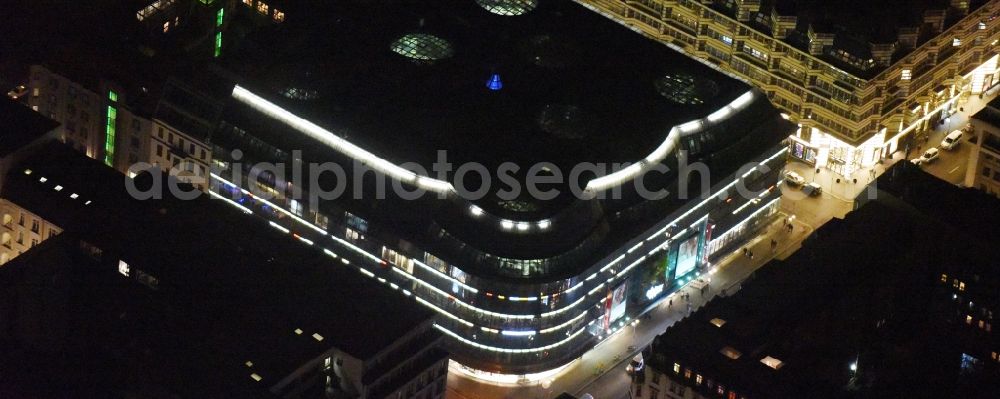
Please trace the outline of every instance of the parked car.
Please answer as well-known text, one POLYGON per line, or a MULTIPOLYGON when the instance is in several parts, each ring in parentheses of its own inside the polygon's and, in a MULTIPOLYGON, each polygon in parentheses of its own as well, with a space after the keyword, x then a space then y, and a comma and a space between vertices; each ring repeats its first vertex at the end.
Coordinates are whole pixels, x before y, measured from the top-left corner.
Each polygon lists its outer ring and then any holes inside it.
POLYGON ((924 152, 920 157, 912 159, 911 162, 917 165, 921 165, 932 162, 938 159, 939 153, 938 149, 932 147, 924 152))
POLYGON ((784 180, 788 183, 795 186, 800 186, 804 184, 806 180, 802 176, 797 173, 793 171, 787 171, 784 175, 784 180))
POLYGON ((636 354, 626 367, 626 371, 629 375, 633 375, 642 371, 644 367, 644 363, 642 354, 636 354))
POLYGON ((802 186, 802 190, 809 196, 819 196, 822 192, 822 187, 817 183, 813 182, 802 186))
POLYGON ((963 134, 962 130, 955 130, 946 136, 942 141, 939 148, 946 150, 951 150, 960 144, 963 134))

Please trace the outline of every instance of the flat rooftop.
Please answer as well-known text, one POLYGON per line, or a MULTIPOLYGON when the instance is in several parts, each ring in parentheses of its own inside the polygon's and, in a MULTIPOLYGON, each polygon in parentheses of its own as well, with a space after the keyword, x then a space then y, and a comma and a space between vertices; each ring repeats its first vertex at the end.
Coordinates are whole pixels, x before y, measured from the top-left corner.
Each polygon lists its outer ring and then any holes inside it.
MULTIPOLYGON (((978 225, 987 226, 1000 215, 997 201, 983 194, 968 205, 988 200, 993 204, 991 209, 974 208, 984 215, 983 222, 964 224, 965 219, 943 220, 929 205, 909 202, 930 193, 950 201, 975 195, 936 179, 911 165, 901 165, 886 172, 920 193, 892 195, 893 187, 841 220, 836 219, 816 231, 793 256, 785 261, 773 261, 749 277, 739 292, 729 297, 718 298, 668 330, 653 343, 653 367, 672 376, 675 361, 683 368, 750 398, 863 398, 907 395, 947 397, 993 397, 1000 368, 990 355, 1000 340, 964 320, 967 313, 978 319, 982 309, 995 309, 1000 300, 994 288, 1000 284, 1000 275, 992 265, 998 253, 990 237, 976 236, 978 225), (974 371, 963 363, 963 353, 980 360, 983 368, 974 371), (971 281, 960 291, 949 278, 942 284, 941 274, 971 281), (850 364, 858 363, 856 378, 852 379, 850 364), (979 377, 991 382, 981 387, 979 377)), ((705 384, 697 385, 689 381, 695 390, 713 391, 705 384)))
POLYGON ((267 221, 247 216, 223 202, 202 197, 187 202, 171 197, 141 201, 131 198, 124 187, 125 176, 58 143, 50 143, 12 168, 1 196, 93 244, 129 263, 131 267, 156 277, 165 303, 176 305, 182 302, 194 306, 187 311, 202 318, 211 315, 228 322, 210 326, 232 333, 229 340, 271 340, 279 349, 286 341, 310 338, 314 332, 325 338, 306 350, 275 351, 275 347, 252 344, 239 345, 247 356, 264 358, 256 363, 275 362, 277 372, 292 372, 282 368, 316 356, 332 346, 363 360, 369 358, 433 316, 432 312, 399 292, 393 291, 323 253, 319 248, 309 246, 268 226, 267 221), (236 335, 232 327, 247 324, 247 330, 236 335), (296 337, 295 329, 302 329, 306 334, 296 337))
POLYGON ((40 138, 57 127, 58 123, 41 115, 22 104, 5 97, 0 99, 0 120, 3 124, 0 128, 0 158, 5 157, 20 148, 40 138))
POLYGON ((525 168, 538 162, 551 162, 567 171, 579 162, 633 162, 647 156, 666 136, 672 126, 707 115, 749 90, 748 86, 569 1, 510 2, 489 0, 453 2, 446 6, 433 0, 399 1, 373 2, 330 2, 290 16, 285 23, 250 33, 222 62, 248 79, 240 83, 270 100, 395 163, 416 162, 429 168, 439 150, 446 150, 452 162, 480 162, 489 167, 511 160, 525 168))

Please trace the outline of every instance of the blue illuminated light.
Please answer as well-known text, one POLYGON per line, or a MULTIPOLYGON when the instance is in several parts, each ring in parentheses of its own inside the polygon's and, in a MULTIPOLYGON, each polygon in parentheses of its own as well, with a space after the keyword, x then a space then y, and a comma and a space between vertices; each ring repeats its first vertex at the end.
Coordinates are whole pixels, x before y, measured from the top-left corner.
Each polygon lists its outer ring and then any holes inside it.
POLYGON ((503 85, 501 80, 499 74, 493 73, 490 78, 486 84, 487 88, 493 91, 497 91, 502 89, 503 85))

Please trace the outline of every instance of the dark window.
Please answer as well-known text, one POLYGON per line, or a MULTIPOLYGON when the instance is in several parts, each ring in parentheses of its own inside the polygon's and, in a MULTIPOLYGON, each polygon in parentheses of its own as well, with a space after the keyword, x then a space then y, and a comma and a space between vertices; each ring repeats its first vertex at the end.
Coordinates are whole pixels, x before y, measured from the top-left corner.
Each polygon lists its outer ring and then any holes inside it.
POLYGON ((40 226, 39 221, 36 219, 32 221, 31 231, 37 234, 38 232, 39 234, 40 226))
POLYGON ((990 175, 990 168, 986 167, 983 167, 982 171, 982 175, 985 177, 989 177, 990 175))
POLYGON ((156 150, 156 154, 158 157, 162 157, 162 146, 158 144, 157 145, 156 150))

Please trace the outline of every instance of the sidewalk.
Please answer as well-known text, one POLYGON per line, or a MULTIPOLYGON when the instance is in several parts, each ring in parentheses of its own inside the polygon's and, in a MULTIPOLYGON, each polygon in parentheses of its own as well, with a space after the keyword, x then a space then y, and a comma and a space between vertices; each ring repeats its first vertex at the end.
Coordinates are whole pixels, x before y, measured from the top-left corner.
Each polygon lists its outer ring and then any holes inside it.
POLYGON ((765 263, 776 257, 782 260, 794 251, 805 237, 812 232, 812 227, 801 221, 792 219, 793 230, 790 234, 782 222, 788 215, 781 214, 774 222, 766 227, 745 246, 754 253, 753 260, 744 255, 740 247, 721 258, 710 272, 711 281, 704 294, 690 287, 686 287, 668 297, 649 313, 650 319, 641 321, 636 327, 624 329, 584 355, 551 383, 550 389, 543 389, 539 384, 517 387, 500 387, 482 383, 451 372, 448 377, 448 398, 465 399, 507 398, 518 399, 554 397, 565 391, 576 394, 591 393, 596 398, 617 398, 627 394, 630 380, 624 370, 626 364, 636 352, 649 345, 653 339, 667 328, 699 308, 724 291, 729 296, 738 290, 743 280, 765 263), (779 243, 775 249, 771 249, 771 239, 779 243), (683 299, 686 293, 690 302, 683 299))

